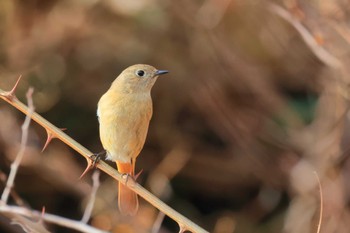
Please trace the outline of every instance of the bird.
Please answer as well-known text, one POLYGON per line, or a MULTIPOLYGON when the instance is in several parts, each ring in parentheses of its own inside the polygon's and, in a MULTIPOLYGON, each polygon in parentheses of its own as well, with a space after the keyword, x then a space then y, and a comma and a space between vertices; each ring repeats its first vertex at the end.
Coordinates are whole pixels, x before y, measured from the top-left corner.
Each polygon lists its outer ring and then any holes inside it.
MULTIPOLYGON (((159 70, 150 65, 142 64, 136 64, 125 69, 112 83, 107 92, 103 94, 98 103, 97 110, 97 114, 99 122, 99 132, 102 145, 106 152, 106 159, 116 162, 118 171, 122 174, 126 174, 134 179, 135 173, 135 167, 136 159, 140 153, 145 143, 150 121, 153 113, 151 90, 158 77, 169 72, 168 70, 159 70)), ((119 211, 124 215, 128 215, 132 216, 136 214, 138 209, 138 198, 136 193, 131 190, 123 183, 119 182, 118 201, 119 211)))

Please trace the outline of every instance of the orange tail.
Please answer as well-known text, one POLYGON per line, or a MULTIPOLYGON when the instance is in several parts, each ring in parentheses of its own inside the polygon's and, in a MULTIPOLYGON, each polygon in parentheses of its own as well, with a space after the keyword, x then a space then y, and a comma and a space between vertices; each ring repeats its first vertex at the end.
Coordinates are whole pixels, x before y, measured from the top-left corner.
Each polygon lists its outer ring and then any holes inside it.
MULTIPOLYGON (((120 182, 119 181, 118 203, 120 212, 124 215, 135 215, 138 209, 138 199, 137 194, 120 182)), ((124 163, 116 162, 118 170, 121 174, 129 174, 133 179, 134 177, 134 168, 135 162, 131 163, 124 163)))

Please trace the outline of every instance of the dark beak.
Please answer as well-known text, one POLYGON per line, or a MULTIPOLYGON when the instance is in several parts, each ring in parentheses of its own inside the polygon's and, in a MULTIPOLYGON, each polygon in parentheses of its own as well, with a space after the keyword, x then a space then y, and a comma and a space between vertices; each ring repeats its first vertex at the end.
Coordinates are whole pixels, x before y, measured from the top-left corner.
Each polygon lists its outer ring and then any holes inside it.
POLYGON ((156 76, 161 75, 168 73, 170 72, 167 70, 157 70, 155 73, 156 76))

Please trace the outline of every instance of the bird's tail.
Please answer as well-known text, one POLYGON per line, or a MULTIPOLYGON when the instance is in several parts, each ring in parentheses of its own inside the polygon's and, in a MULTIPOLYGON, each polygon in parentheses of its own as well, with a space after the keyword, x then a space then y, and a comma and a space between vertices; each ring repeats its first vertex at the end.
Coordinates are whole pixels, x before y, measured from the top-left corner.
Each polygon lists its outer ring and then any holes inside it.
MULTIPOLYGON (((119 182, 118 203, 120 212, 124 215, 135 215, 138 209, 138 199, 137 194, 130 189, 125 185, 123 183, 119 182)), ((129 174, 131 179, 135 178, 134 177, 134 174, 135 162, 129 163, 124 163, 116 162, 118 170, 121 174, 129 174)))

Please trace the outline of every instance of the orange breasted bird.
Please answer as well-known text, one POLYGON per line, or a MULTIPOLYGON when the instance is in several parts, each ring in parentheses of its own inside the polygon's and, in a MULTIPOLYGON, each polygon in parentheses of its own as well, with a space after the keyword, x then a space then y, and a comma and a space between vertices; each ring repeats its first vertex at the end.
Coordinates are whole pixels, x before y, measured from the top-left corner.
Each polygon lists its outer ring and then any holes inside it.
MULTIPOLYGON (((98 103, 97 115, 99 120, 99 129, 101 142, 109 160, 115 161, 119 172, 134 177, 136 159, 144 145, 152 113, 152 108, 151 89, 159 76, 169 72, 165 70, 158 70, 150 65, 138 64, 127 68, 114 80, 109 89, 101 98, 98 103)), ((119 182, 118 203, 120 212, 125 215, 135 215, 138 209, 138 199, 136 194, 122 183, 119 182)))

